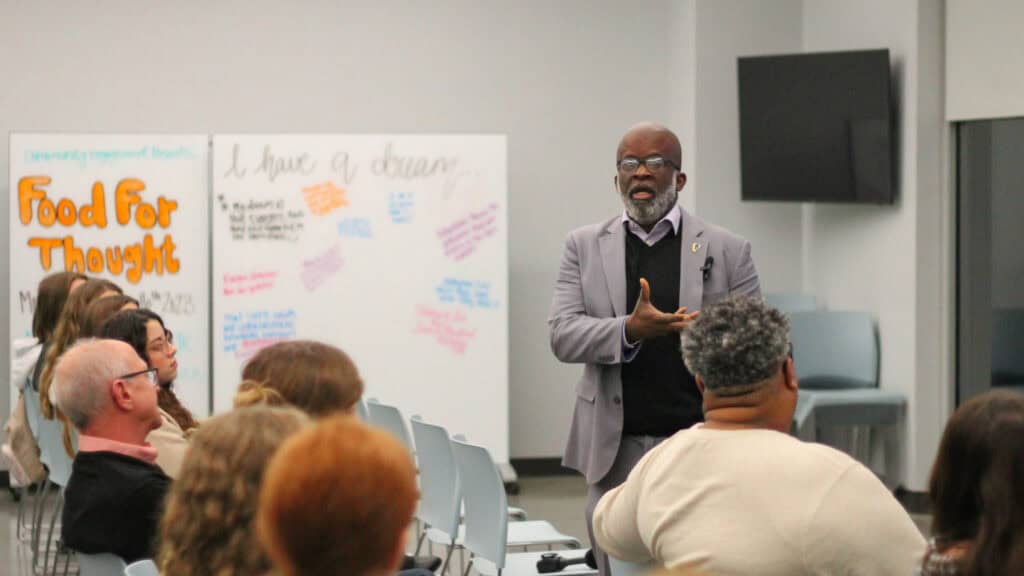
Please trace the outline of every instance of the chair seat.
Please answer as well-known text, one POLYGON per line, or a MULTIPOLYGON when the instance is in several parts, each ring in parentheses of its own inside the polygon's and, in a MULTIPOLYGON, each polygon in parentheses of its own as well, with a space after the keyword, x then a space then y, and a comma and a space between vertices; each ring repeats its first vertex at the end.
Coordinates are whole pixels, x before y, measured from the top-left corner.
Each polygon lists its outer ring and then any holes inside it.
MULTIPOLYGON (((801 400, 810 405, 809 409, 815 411, 815 418, 819 426, 889 426, 898 424, 906 404, 906 399, 903 395, 873 388, 871 389, 824 390, 800 390, 801 400)), ((798 400, 798 414, 801 407, 798 400)))
MULTIPOLYGON (((560 532, 550 523, 546 521, 523 521, 508 523, 507 534, 507 547, 514 547, 541 546, 539 545, 564 546, 570 548, 580 548, 581 544, 578 539, 560 532)), ((456 540, 457 545, 461 546, 464 544, 465 524, 459 526, 459 533, 456 540)))
MULTIPOLYGON (((531 576, 539 574, 537 570, 537 562, 545 552, 525 552, 525 553, 506 554, 505 566, 502 572, 502 576, 531 576)), ((572 565, 561 571, 554 573, 559 575, 582 576, 590 576, 599 574, 596 569, 592 569, 582 563, 572 565)), ((483 576, 497 576, 497 571, 493 564, 485 560, 477 558, 473 562, 474 569, 483 576)), ((587 550, 565 550, 558 553, 568 559, 582 558, 587 550)))

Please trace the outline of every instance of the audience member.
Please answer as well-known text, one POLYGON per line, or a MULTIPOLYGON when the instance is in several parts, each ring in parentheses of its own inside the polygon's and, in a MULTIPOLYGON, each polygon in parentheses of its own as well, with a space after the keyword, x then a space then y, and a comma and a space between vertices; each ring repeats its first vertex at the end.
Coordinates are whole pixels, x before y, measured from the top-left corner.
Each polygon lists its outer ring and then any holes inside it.
MULTIPOLYGON (((363 383, 355 366, 347 354, 334 346, 314 341, 288 341, 277 343, 261 350, 245 365, 242 375, 244 379, 234 400, 235 407, 263 404, 277 405, 283 401, 302 410, 314 418, 342 414, 351 415, 363 391, 363 383)), ((402 570, 422 569, 434 572, 443 562, 438 556, 406 556, 401 565, 402 570)))
POLYGON ((308 417, 294 408, 252 407, 233 411, 210 419, 196 432, 180 473, 168 495, 160 530, 159 568, 163 574, 184 575, 262 575, 270 571, 270 563, 258 544, 254 527, 261 479, 273 453, 284 441, 309 423, 308 417))
POLYGON ((165 494, 171 479, 155 464, 156 450, 144 441, 148 433, 161 425, 157 405, 157 387, 156 370, 148 367, 132 348, 121 341, 82 339, 60 357, 54 370, 53 387, 56 405, 80 432, 78 452, 73 460, 72 473, 64 494, 61 535, 64 544, 77 551, 90 554, 113 553, 128 562, 153 556, 153 542, 165 494))
POLYGON ((135 298, 125 295, 116 294, 97 299, 89 304, 84 313, 79 338, 99 337, 99 331, 104 322, 119 311, 138 309, 140 305, 135 298))
MULTIPOLYGON (((55 328, 61 312, 69 295, 86 281, 86 276, 73 272, 59 272, 43 277, 38 286, 32 324, 32 338, 13 339, 11 358, 11 383, 20 391, 10 417, 4 427, 4 439, 3 452, 9 462, 11 482, 12 486, 22 486, 41 481, 45 478, 45 470, 40 461, 40 452, 32 431, 28 425, 28 411, 24 391, 26 387, 38 391, 38 382, 47 343, 55 328)), ((33 410, 39 411, 38 405, 33 410)))
POLYGON ((788 321, 784 315, 755 298, 734 298, 704 309, 683 335, 683 356, 701 391, 706 422, 678 432, 644 456, 624 484, 603 496, 594 514, 594 533, 600 545, 611 555, 628 560, 654 559, 670 568, 688 563, 716 575, 757 575, 848 574, 907 576, 920 563, 926 542, 899 503, 868 469, 839 451, 817 444, 805 443, 787 434, 797 399, 797 378, 789 351, 788 321))
POLYGON ((266 394, 261 388, 272 388, 288 403, 317 418, 341 412, 351 413, 363 392, 363 383, 354 364, 347 354, 335 347, 321 342, 301 340, 276 343, 261 350, 249 360, 243 369, 242 376, 246 381, 240 387, 235 399, 236 405, 246 405, 263 401, 266 394))
POLYGON ((173 384, 177 374, 176 348, 173 342, 173 333, 165 328, 162 317, 147 309, 120 311, 108 319, 99 329, 99 336, 126 342, 131 345, 139 356, 152 368, 156 369, 159 383, 158 400, 162 423, 160 427, 152 432, 147 439, 158 451, 157 463, 171 478, 177 478, 188 446, 188 437, 199 424, 193 415, 179 400, 173 389, 173 384))
POLYGON ((412 519, 418 497, 414 466, 406 449, 386 433, 366 426, 353 417, 342 415, 327 419, 290 439, 271 460, 260 495, 257 524, 260 541, 280 572, 287 576, 366 576, 392 574, 402 561, 407 528, 412 519))
POLYGON ((43 363, 39 384, 41 412, 46 419, 60 418, 54 410, 50 390, 57 359, 79 338, 85 310, 93 301, 108 296, 124 293, 115 283, 101 279, 88 279, 72 292, 70 293, 58 319, 52 335, 48 339, 45 353, 42 357, 43 363))
POLYGON ((969 400, 959 407, 946 426, 931 474, 929 494, 932 504, 932 538, 922 566, 922 574, 928 576, 1024 574, 1024 436, 1024 395, 1010 390, 993 390, 969 400))

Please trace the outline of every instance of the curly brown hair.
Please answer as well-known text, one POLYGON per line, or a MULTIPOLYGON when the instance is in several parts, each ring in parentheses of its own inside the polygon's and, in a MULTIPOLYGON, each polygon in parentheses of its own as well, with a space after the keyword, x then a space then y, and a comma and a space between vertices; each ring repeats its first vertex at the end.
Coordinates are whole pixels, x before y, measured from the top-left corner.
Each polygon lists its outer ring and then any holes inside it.
POLYGON ((351 412, 363 391, 363 382, 353 362, 345 352, 328 344, 307 340, 294 340, 276 343, 261 350, 249 360, 242 372, 243 379, 255 381, 275 390, 289 403, 302 410, 314 418, 320 418, 340 412, 351 412))
POLYGON ((255 406, 237 410, 212 418, 204 423, 193 436, 179 476, 175 481, 167 497, 160 529, 160 542, 157 560, 162 574, 233 576, 264 574, 272 567, 258 544, 254 527, 259 491, 265 467, 279 446, 309 423, 309 418, 294 408, 255 406))

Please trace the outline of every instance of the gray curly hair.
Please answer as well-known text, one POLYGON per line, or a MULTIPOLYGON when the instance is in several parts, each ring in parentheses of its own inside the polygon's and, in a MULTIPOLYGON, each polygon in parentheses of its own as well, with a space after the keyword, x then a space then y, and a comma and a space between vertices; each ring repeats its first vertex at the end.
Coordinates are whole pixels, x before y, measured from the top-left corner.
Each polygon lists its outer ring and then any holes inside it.
POLYGON ((775 373, 788 355, 790 348, 788 319, 782 312, 767 305, 760 298, 734 297, 702 310, 699 316, 687 327, 682 339, 683 359, 689 371, 703 381, 706 389, 720 396, 735 396, 750 393, 757 389, 775 373))

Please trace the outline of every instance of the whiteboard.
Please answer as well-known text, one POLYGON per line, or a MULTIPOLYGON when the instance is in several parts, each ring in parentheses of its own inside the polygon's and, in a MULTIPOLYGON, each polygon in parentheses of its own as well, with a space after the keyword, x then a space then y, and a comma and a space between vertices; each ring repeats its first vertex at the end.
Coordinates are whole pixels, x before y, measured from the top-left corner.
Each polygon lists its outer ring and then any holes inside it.
POLYGON ((167 327, 174 332, 179 367, 175 390, 183 403, 199 417, 209 413, 209 140, 207 135, 85 134, 12 134, 10 138, 10 332, 12 340, 30 336, 38 281, 50 273, 73 269, 116 282, 126 293, 161 315, 167 327))
POLYGON ((213 141, 213 305, 214 407, 219 412, 230 408, 244 362, 265 345, 289 338, 317 339, 337 345, 353 358, 366 384, 366 395, 399 407, 407 417, 416 413, 489 448, 497 462, 508 462, 508 283, 506 140, 501 135, 215 135, 213 141))

